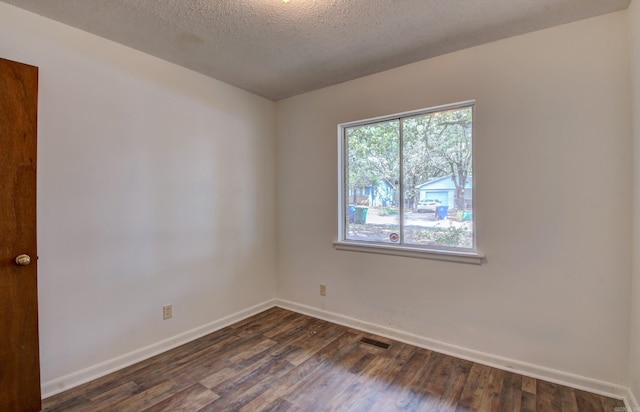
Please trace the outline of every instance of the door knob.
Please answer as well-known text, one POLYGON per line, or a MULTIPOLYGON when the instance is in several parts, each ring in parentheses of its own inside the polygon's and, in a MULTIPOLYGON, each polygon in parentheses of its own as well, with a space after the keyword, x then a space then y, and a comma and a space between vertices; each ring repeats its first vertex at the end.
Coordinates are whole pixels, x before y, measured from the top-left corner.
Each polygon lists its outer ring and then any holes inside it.
POLYGON ((20 266, 26 266, 30 264, 31 260, 30 256, 25 254, 20 254, 22 255, 17 256, 15 260, 16 264, 20 266))

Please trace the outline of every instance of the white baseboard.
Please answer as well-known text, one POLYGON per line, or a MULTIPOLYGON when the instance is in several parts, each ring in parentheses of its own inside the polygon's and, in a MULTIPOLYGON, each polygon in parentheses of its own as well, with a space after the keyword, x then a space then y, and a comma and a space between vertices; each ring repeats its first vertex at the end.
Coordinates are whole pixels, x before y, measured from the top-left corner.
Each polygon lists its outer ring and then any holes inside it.
POLYGON ((640 407, 630 388, 624 386, 498 356, 442 342, 406 332, 360 320, 336 313, 280 299, 273 299, 235 313, 205 325, 82 370, 42 383, 42 397, 46 398, 74 387, 106 375, 194 340, 275 306, 290 310, 335 323, 372 333, 409 344, 504 370, 603 395, 624 400, 626 406, 631 411, 638 411, 640 407))
POLYGON ((221 329, 225 327, 275 306, 275 298, 232 314, 215 321, 180 334, 120 356, 79 371, 42 383, 42 395, 43 399, 82 384, 116 371, 174 348, 221 329))
MULTIPOLYGON (((543 380, 610 397, 623 400, 628 408, 637 407, 637 403, 629 388, 624 386, 523 362, 446 343, 406 332, 360 320, 332 312, 276 298, 275 305, 279 307, 342 325, 378 335, 423 348, 475 362, 481 364, 543 380)), ((638 409, 629 409, 635 411, 638 409)))
POLYGON ((640 405, 637 400, 632 391, 631 388, 627 388, 627 393, 624 398, 625 404, 625 405, 628 409, 631 412, 635 412, 640 411, 640 405))

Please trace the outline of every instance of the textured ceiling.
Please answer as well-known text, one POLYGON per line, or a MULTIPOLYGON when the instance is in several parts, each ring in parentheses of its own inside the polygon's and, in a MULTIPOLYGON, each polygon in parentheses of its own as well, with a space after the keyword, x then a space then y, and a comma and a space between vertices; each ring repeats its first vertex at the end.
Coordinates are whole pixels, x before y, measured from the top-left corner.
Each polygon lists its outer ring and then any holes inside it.
POLYGON ((8 3, 112 40, 175 63, 273 100, 280 99, 449 52, 500 39, 626 8, 631 0, 287 0, 128 0, 2 0, 8 3))

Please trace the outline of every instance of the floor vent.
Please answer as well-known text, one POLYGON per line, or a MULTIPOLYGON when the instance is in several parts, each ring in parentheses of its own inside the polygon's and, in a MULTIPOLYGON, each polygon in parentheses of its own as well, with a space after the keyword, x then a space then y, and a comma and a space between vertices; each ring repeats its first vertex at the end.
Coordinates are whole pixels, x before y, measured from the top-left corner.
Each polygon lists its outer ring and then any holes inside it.
POLYGON ((386 343, 372 339, 368 338, 362 338, 360 342, 379 347, 384 349, 388 349, 390 345, 386 343))

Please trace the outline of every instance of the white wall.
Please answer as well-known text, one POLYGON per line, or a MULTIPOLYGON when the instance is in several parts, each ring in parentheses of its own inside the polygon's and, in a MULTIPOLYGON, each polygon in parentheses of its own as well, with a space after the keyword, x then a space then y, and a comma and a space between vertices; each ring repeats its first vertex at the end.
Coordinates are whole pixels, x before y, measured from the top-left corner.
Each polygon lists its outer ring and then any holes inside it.
MULTIPOLYGON (((0 56, 40 66, 39 160, 38 191, 41 359, 43 382, 64 382, 64 377, 206 325, 275 297, 276 280, 279 298, 479 351, 610 382, 631 383, 637 398, 640 391, 640 265, 634 260, 634 309, 630 320, 631 227, 625 217, 640 214, 640 168, 635 167, 635 205, 632 210, 631 119, 627 23, 640 27, 640 7, 633 2, 631 12, 615 13, 454 53, 274 103, 122 46, 0 3, 0 56), (330 244, 336 238, 336 127, 337 123, 476 98, 477 191, 478 244, 488 261, 480 266, 335 251, 330 244), (174 304, 174 320, 161 321, 161 306, 174 304), (328 297, 318 296, 319 283, 328 284, 328 297)), ((640 99, 640 41, 632 42, 635 105, 640 99)), ((640 159, 640 117, 634 116, 635 163, 640 159)), ((634 253, 640 256, 640 220, 636 220, 634 253)))
POLYGON ((633 266, 632 277, 631 338, 630 345, 631 349, 629 367, 631 389, 636 399, 640 401, 640 2, 636 0, 631 3, 629 10, 630 43, 632 96, 632 105, 633 155, 634 164, 633 183, 634 202, 633 207, 634 224, 633 229, 633 266))
POLYGON ((38 177, 39 286, 42 381, 46 383, 197 328, 275 297, 275 202, 274 103, 150 56, 7 5, 0 2, 0 56, 40 67, 38 177), (162 305, 173 303, 174 319, 162 321, 162 305))
POLYGON ((603 381, 628 384, 631 247, 631 156, 627 16, 625 11, 512 38, 446 55, 277 102, 277 168, 278 298, 474 350, 603 381), (331 248, 337 234, 337 148, 336 127, 339 123, 460 101, 476 98, 476 208, 478 244, 488 261, 481 266, 340 251, 331 248), (327 284, 327 298, 319 297, 319 283, 327 284))

